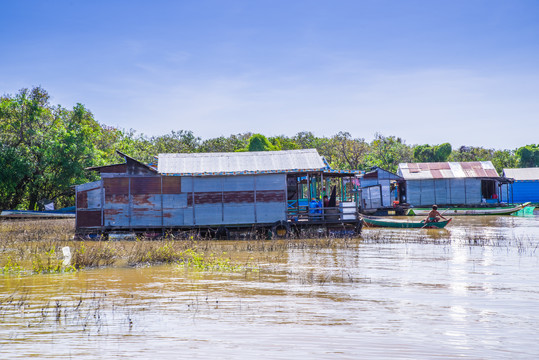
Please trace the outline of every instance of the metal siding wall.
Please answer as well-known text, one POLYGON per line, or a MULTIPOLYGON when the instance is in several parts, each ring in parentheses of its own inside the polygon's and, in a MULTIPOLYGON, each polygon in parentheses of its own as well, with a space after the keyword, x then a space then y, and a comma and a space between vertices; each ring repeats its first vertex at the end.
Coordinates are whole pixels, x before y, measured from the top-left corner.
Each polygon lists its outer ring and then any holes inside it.
POLYGON ((265 190, 286 190, 286 174, 270 174, 266 175, 256 175, 256 191, 265 190))
POLYGON ((254 191, 255 181, 254 176, 249 175, 247 176, 231 176, 223 178, 223 191, 254 191))
MULTIPOLYGON (((154 195, 146 194, 142 195, 138 194, 131 194, 131 204, 132 208, 131 215, 130 226, 135 228, 146 227, 160 227, 162 224, 161 199, 161 194, 155 194, 154 195)), ((151 191, 156 191, 161 189, 147 189, 151 191)), ((152 187, 156 185, 153 182, 152 187)))
MULTIPOLYGON (((173 227, 182 226, 185 224, 184 219, 184 213, 186 211, 182 208, 170 208, 168 209, 164 209, 163 214, 163 226, 168 227, 173 227)), ((192 215, 192 210, 191 213, 192 215)))
POLYGON ((415 180, 413 181, 407 181, 406 184, 406 200, 410 205, 415 206, 420 206, 421 202, 421 187, 420 189, 421 183, 420 185, 421 180, 415 180))
POLYGON ((221 192, 223 189, 223 181, 222 177, 213 177, 210 176, 206 177, 194 177, 194 192, 221 192))
POLYGON ((449 194, 449 187, 448 180, 444 179, 439 179, 441 180, 435 180, 435 199, 434 204, 448 204, 449 194))
POLYGON ((431 206, 431 205, 436 203, 435 200, 435 188, 434 188, 436 180, 421 180, 421 184, 420 205, 423 206, 431 206))
POLYGON ((382 206, 381 197, 381 190, 379 186, 374 186, 367 188, 365 193, 366 193, 367 208, 376 209, 374 208, 379 208, 382 206))
POLYGON ((360 179, 361 187, 367 187, 375 185, 378 185, 378 180, 376 179, 360 179))
POLYGON ((254 203, 247 204, 232 203, 228 204, 224 204, 223 208, 224 210, 224 224, 250 224, 255 223, 255 207, 254 203))
POLYGON ((101 209, 102 195, 102 189, 100 188, 96 189, 87 191, 87 204, 89 209, 101 209))
POLYGON ((219 225, 223 223, 223 206, 220 202, 219 204, 208 204, 196 205, 195 212, 195 225, 219 225))
POLYGON ((163 208, 166 209, 176 209, 181 208, 183 209, 187 207, 187 198, 188 194, 187 193, 184 193, 180 194, 164 194, 163 197, 163 208))
POLYGON ((473 204, 481 204, 481 180, 479 179, 465 179, 466 193, 466 204, 472 205, 473 204))
POLYGON ((463 179, 449 179, 450 186, 450 195, 449 204, 455 205, 464 204, 466 203, 465 190, 465 180, 463 179))
POLYGON ((271 223, 282 220, 286 220, 286 210, 287 206, 286 197, 286 174, 270 174, 266 175, 260 175, 256 176, 256 221, 258 223, 271 223), (281 195, 282 193, 282 199, 277 200, 281 195))
POLYGON ((391 200, 390 181, 388 180, 380 180, 380 182, 382 190, 382 207, 386 206, 390 206, 392 205, 391 200))
POLYGON ((522 203, 526 202, 539 203, 539 181, 515 181, 513 185, 514 199, 514 203, 522 203))
POLYGON ((284 202, 273 202, 261 203, 257 202, 256 207, 257 223, 272 223, 281 220, 286 220, 286 207, 284 202))

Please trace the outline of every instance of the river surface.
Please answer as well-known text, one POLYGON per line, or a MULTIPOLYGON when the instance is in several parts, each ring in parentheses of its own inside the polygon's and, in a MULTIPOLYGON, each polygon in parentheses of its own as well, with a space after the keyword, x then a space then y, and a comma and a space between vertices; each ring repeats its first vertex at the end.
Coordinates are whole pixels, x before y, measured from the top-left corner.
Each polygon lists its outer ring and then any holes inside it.
POLYGON ((207 272, 189 270, 173 265, 138 268, 103 268, 56 275, 0 276, 0 359, 48 358, 53 359, 209 359, 439 359, 539 359, 539 215, 536 211, 534 216, 458 217, 444 230, 417 230, 365 229, 361 238, 310 247, 308 239, 275 254, 255 254, 243 249, 245 258, 257 258, 257 271, 207 272))

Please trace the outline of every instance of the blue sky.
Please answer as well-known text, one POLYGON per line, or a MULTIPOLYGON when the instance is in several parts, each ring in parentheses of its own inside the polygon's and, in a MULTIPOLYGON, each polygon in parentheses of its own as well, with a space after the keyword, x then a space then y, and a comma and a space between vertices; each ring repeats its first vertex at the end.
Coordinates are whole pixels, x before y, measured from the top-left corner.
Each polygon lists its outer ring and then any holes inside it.
POLYGON ((98 122, 151 135, 162 135, 174 130, 191 130, 198 136, 206 138, 252 131, 271 136, 283 134, 290 137, 300 131, 310 131, 319 136, 330 136, 342 130, 371 142, 375 133, 401 137, 409 144, 435 144, 449 142, 455 147, 469 145, 510 150, 539 140, 539 1, 497 0, 361 1, 246 1, 28 1, 3 1, 0 14, 0 93, 14 95, 20 88, 41 85, 51 94, 53 103, 68 107, 80 102, 92 111, 98 122))

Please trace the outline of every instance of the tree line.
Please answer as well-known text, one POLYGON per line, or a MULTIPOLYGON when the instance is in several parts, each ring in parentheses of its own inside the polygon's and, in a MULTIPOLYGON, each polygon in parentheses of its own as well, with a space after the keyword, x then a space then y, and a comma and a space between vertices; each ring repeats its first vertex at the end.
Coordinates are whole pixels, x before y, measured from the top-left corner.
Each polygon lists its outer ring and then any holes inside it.
POLYGON ((539 167, 539 144, 531 144, 512 150, 487 149, 482 147, 464 146, 455 149, 448 143, 433 145, 428 144, 410 145, 400 138, 377 133, 372 141, 353 137, 350 133, 343 131, 328 137, 319 137, 308 131, 299 132, 293 136, 284 135, 269 137, 248 132, 207 139, 202 139, 189 130, 178 130, 159 136, 147 136, 132 129, 128 130, 107 126, 96 121, 90 110, 80 103, 70 109, 51 104, 48 92, 39 86, 31 89, 22 89, 14 95, 4 95, 0 99, 0 209, 38 209, 44 201, 54 201, 58 207, 72 206, 74 202, 74 185, 97 180, 99 175, 86 168, 120 162, 116 149, 142 162, 151 163, 155 161, 154 156, 161 153, 229 152, 305 149, 315 148, 328 162, 332 168, 367 170, 376 166, 395 172, 400 162, 491 161, 500 175, 503 168, 528 167, 539 167))

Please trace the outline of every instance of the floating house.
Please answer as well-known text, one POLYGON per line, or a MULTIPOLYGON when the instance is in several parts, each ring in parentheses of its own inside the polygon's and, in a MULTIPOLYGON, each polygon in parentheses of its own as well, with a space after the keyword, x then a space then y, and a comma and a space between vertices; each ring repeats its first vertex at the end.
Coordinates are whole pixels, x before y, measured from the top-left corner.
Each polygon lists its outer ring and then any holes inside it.
POLYGON ((530 202, 535 204, 539 204, 539 167, 533 168, 525 168, 503 169, 503 175, 508 178, 512 178, 514 182, 512 186, 506 185, 502 185, 502 195, 508 202, 515 203, 521 203, 530 202))
POLYGON ((262 232, 270 231, 277 236, 288 236, 291 232, 312 226, 322 227, 326 230, 349 229, 360 232, 362 223, 357 211, 356 193, 352 181, 358 172, 332 170, 315 149, 263 152, 205 153, 181 154, 159 154, 156 165, 146 165, 120 152, 126 163, 90 168, 100 173, 101 180, 76 186, 76 230, 78 234, 92 233, 131 232, 171 232, 191 230, 228 237, 230 231, 247 230, 262 232), (333 203, 321 203, 325 184, 334 187, 333 203))
POLYGON ((471 206, 488 206, 488 203, 495 204, 500 203, 500 185, 508 183, 507 179, 501 178, 490 161, 481 162, 450 162, 428 163, 400 163, 397 174, 406 180, 405 199, 411 206, 431 206, 432 204, 458 206, 462 205, 471 206))
POLYGON ((403 200, 404 190, 404 179, 398 175, 379 167, 374 167, 370 170, 358 176, 361 196, 361 210, 363 213, 379 215, 404 215, 404 210, 403 204, 406 202, 403 200))

